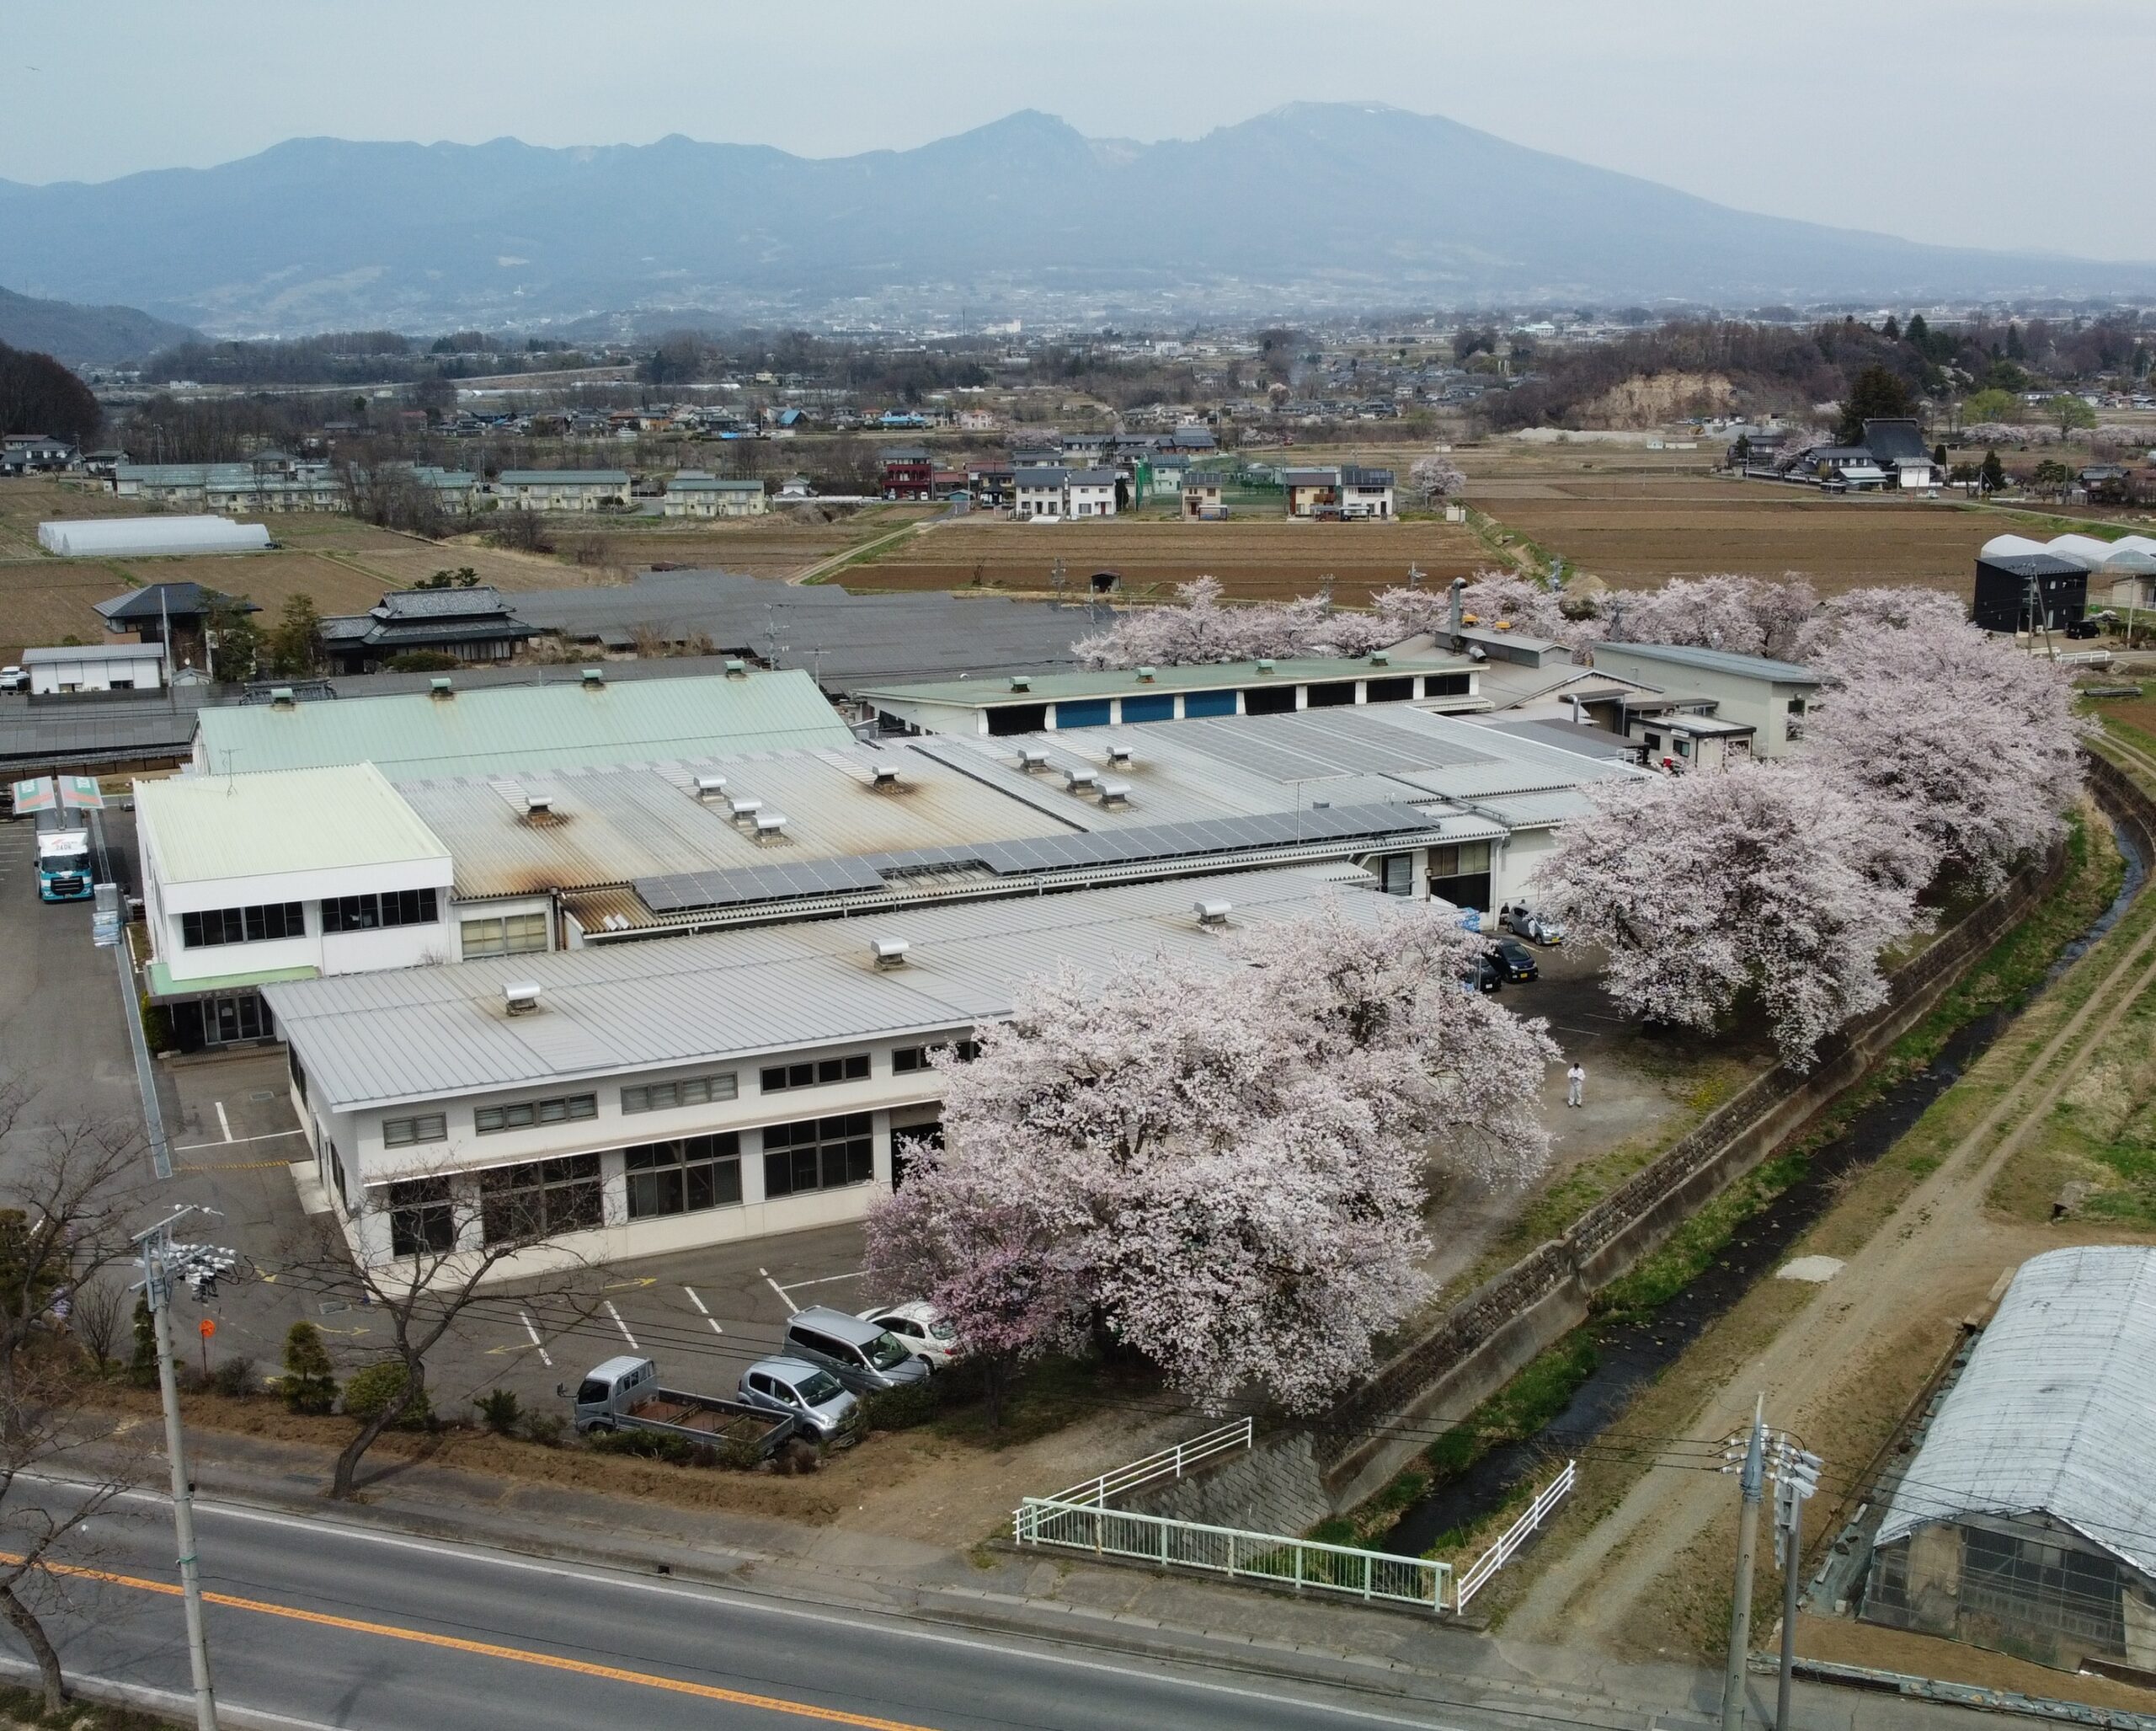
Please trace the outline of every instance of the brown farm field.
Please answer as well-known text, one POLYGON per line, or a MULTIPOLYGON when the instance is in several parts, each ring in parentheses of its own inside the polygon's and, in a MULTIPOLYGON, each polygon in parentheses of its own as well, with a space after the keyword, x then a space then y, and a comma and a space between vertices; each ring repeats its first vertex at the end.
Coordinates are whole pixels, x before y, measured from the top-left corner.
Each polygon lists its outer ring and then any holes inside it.
POLYGON ((1079 588, 1097 570, 1118 572, 1124 593, 1136 599, 1170 599, 1177 584, 1203 575, 1215 576, 1237 598, 1279 600, 1314 593, 1329 576, 1342 604, 1360 606, 1376 590, 1402 585, 1412 564, 1435 580, 1449 580, 1499 563, 1469 528, 1438 522, 1294 523, 1275 517, 1203 524, 1128 519, 1043 526, 1006 521, 969 520, 937 526, 881 557, 846 569, 840 578, 850 590, 997 589, 1006 592, 1049 594, 1054 561, 1062 559, 1068 584, 1079 588))

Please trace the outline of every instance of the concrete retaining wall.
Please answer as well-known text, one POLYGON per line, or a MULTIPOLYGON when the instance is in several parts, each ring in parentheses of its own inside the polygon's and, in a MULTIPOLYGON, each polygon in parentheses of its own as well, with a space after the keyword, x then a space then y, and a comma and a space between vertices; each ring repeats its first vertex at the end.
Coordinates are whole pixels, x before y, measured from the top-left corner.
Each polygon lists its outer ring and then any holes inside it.
MULTIPOLYGON (((1262 1437, 1249 1458, 1140 1500, 1149 1512, 1267 1531, 1297 1532, 1375 1493, 1429 1444, 1436 1429, 1459 1420, 1586 1318, 1593 1295, 1633 1267, 1710 1199, 1758 1165, 1871 1068, 1884 1051, 1925 1015, 1959 975, 2057 884, 2064 868, 2063 852, 2016 879, 1891 977, 1888 1005, 1823 1043, 1812 1070, 1800 1074, 1779 1066, 1732 1098, 1651 1164, 1594 1205, 1561 1237, 1543 1243, 1460 1302, 1315 1424, 1262 1437)), ((2156 857, 2156 805, 2109 762, 2089 759, 2089 788, 2108 815, 2135 835, 2147 857, 2156 857)))

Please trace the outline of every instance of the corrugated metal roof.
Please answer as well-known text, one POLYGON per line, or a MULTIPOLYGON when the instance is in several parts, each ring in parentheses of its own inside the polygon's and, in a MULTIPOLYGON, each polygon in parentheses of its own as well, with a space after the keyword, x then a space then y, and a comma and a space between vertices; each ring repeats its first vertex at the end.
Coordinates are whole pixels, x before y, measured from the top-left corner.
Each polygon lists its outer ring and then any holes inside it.
POLYGON ((1894 1497, 1875 1542, 1887 1545, 1929 1525, 1967 1515, 2048 1515, 2156 1577, 2156 1474, 2150 1472, 2149 1444, 2156 1434, 2156 1249, 2127 1246, 2084 1246, 2047 1253, 2024 1263, 1937 1414, 1894 1497))
POLYGON ((166 883, 184 883, 419 861, 448 861, 449 851, 372 764, 363 764, 230 777, 189 775, 134 783, 138 831, 166 883))
POLYGON ((1472 809, 1502 825, 1508 831, 1548 827, 1585 816, 1593 810, 1593 802, 1582 793, 1568 790, 1500 797, 1475 801, 1472 809))
POLYGON ((456 863, 457 894, 466 899, 620 884, 631 879, 958 843, 1041 836, 1079 826, 1075 820, 1050 817, 894 740, 878 750, 849 742, 844 747, 814 751, 409 781, 399 784, 404 797, 445 841, 456 863), (788 819, 783 837, 762 841, 730 820, 728 799, 755 798, 788 819), (725 795, 711 801, 697 798, 698 775, 725 775, 725 795), (901 767, 897 786, 879 791, 873 784, 873 766, 888 761, 901 767), (536 823, 526 809, 527 793, 550 797, 551 814, 536 823))
POLYGON ((847 745, 852 736, 805 673, 794 670, 745 676, 607 682, 595 689, 572 683, 459 690, 448 700, 418 695, 203 709, 196 723, 211 769, 241 772, 371 761, 393 780, 847 745))
POLYGON ((1310 658, 1276 660, 1271 671, 1262 671, 1256 661, 1160 666, 1149 681, 1131 670, 1059 673, 1034 676, 1027 692, 1013 692, 1007 681, 979 678, 862 688, 857 695, 867 701, 886 703, 906 701, 984 707, 997 704, 1143 695, 1152 691, 1182 691, 1264 684, 1283 685, 1391 677, 1422 672, 1471 670, 1476 665, 1467 658, 1438 651, 1412 655, 1393 654, 1386 663, 1374 663, 1368 658, 1310 658))
POLYGON ((1066 964, 1095 975, 1120 959, 1160 954, 1198 959, 1220 958, 1219 932, 1198 926, 1192 904, 1215 895, 1234 905, 1230 924, 1295 918, 1335 891, 1353 917, 1374 922, 1390 904, 1351 868, 1316 868, 1166 882, 890 912, 871 920, 814 922, 422 969, 398 970, 270 986, 264 995, 309 1077, 312 1098, 334 1109, 424 1099, 901 1034, 958 1029, 1007 1015, 1018 985, 1066 964), (870 938, 889 936, 910 943, 905 967, 878 970, 867 953, 870 938), (502 987, 528 980, 542 987, 541 1010, 509 1017, 502 987))
POLYGON ((1650 661, 1664 662, 1726 675, 1786 683, 1818 684, 1818 676, 1808 668, 1789 662, 1697 647, 1622 641, 1595 645, 1598 665, 1603 654, 1634 655, 1650 661))

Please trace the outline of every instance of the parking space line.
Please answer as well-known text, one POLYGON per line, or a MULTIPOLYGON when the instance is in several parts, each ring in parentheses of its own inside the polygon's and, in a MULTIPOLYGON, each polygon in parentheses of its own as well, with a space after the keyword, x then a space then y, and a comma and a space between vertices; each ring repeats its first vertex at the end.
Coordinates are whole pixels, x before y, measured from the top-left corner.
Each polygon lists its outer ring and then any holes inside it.
POLYGON ((638 1341, 630 1331, 612 1300, 603 1300, 603 1306, 625 1339, 632 1349, 641 1351, 638 1341))
POLYGON ((173 1151, 199 1151, 205 1149, 221 1147, 227 1143, 245 1143, 300 1135, 302 1132, 298 1128, 242 1137, 227 1136, 223 1142, 206 1142, 200 1144, 178 1146, 173 1151))
POLYGON ((234 1139, 223 1102, 220 1099, 214 1103, 224 1142, 231 1143, 234 1139))
POLYGON ((712 1317, 705 1303, 693 1288, 685 1285, 682 1289, 696 1308, 716 1333, 723 1337, 725 1332, 718 1321, 712 1317))
POLYGON ((790 1315, 798 1313, 799 1307, 793 1303, 787 1293, 787 1288, 782 1285, 768 1274, 767 1269, 760 1268, 758 1272, 780 1298, 790 1315))
POLYGON ((553 1368, 553 1361, 545 1349, 541 1336, 526 1312, 520 1307, 519 1316, 528 1334, 532 1346, 537 1352, 544 1365, 549 1369, 553 1368))

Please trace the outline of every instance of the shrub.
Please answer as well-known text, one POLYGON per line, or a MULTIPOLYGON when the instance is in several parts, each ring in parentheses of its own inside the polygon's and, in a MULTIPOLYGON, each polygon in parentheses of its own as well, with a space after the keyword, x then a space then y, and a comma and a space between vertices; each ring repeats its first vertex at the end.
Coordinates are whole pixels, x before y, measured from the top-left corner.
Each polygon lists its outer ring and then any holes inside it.
POLYGON ((146 1388, 157 1386, 160 1379, 154 1318, 145 1297, 136 1296, 132 1321, 133 1341, 132 1352, 128 1369, 129 1381, 136 1386, 146 1388))
MULTIPOLYGON (((392 1408, 402 1397, 408 1381, 405 1366, 396 1360, 385 1360, 369 1365, 354 1375, 344 1386, 344 1409, 348 1416, 366 1421, 392 1408)), ((392 1423, 395 1429, 424 1429, 433 1422, 429 1394, 423 1384, 414 1403, 392 1423)))
POLYGON ((168 1007, 152 1002, 145 992, 140 999, 140 1013, 146 1044, 152 1053, 172 1050, 174 1038, 173 1019, 168 1007))
POLYGON ((589 1439, 593 1450, 602 1454, 633 1456, 682 1466, 692 1465, 697 1448, 686 1438, 662 1433, 643 1431, 600 1430, 593 1432, 589 1439))
POLYGON ((526 1413, 521 1421, 522 1434, 527 1440, 543 1447, 559 1447, 563 1442, 567 1424, 560 1415, 553 1413, 526 1413))
POLYGON ((521 1413, 520 1404, 515 1392, 507 1389, 494 1389, 479 1397, 474 1403, 485 1429, 498 1434, 511 1434, 516 1429, 521 1413))
POLYGON ((896 1430, 913 1428, 930 1422, 942 1414, 948 1402, 942 1377, 932 1376, 917 1383, 862 1397, 864 1419, 868 1430, 896 1430))
POLYGON ((312 1322, 302 1319, 291 1324, 286 1338, 280 1389, 289 1408, 298 1414, 324 1415, 334 1411, 339 1392, 333 1365, 318 1328, 312 1322))
POLYGON ((237 1356, 221 1360, 210 1374, 209 1384, 218 1394, 230 1397, 243 1397, 254 1393, 257 1386, 255 1361, 248 1356, 237 1356))

